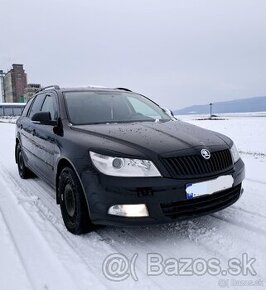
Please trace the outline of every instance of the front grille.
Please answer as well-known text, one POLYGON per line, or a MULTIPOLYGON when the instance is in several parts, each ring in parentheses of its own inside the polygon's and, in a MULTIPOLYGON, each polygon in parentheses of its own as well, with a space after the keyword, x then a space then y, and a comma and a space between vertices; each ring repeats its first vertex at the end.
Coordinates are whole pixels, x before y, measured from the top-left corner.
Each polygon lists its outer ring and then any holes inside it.
POLYGON ((241 183, 238 186, 222 191, 209 195, 193 198, 195 199, 184 200, 176 202, 166 203, 161 203, 161 208, 164 215, 173 219, 180 218, 184 218, 196 216, 205 214, 219 210, 224 208, 234 203, 240 197, 241 191, 241 183))
POLYGON ((171 177, 176 178, 185 178, 202 177, 207 176, 214 175, 218 173, 224 172, 232 168, 233 164, 231 155, 230 150, 226 149, 221 151, 212 152, 209 160, 204 159, 200 154, 196 155, 185 156, 164 158, 161 160, 163 164, 169 173, 171 177))

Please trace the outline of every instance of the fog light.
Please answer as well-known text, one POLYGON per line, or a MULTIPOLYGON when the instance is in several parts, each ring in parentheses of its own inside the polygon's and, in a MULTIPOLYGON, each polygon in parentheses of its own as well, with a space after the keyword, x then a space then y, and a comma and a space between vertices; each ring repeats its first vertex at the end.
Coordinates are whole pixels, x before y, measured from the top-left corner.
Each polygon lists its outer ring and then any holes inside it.
POLYGON ((120 216, 131 217, 145 217, 149 216, 147 208, 145 204, 127 204, 125 205, 114 205, 109 208, 108 213, 108 214, 120 216))

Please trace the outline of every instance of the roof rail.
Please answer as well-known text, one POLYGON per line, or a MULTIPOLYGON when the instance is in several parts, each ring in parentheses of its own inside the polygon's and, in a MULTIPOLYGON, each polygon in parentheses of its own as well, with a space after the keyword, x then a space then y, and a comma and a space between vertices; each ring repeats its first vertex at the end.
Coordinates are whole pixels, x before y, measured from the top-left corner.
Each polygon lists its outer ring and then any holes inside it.
POLYGON ((121 90, 131 92, 133 92, 131 90, 126 88, 119 87, 114 89, 121 90))
POLYGON ((57 85, 50 85, 39 89, 37 92, 38 92, 48 89, 53 88, 58 90, 61 88, 57 85))

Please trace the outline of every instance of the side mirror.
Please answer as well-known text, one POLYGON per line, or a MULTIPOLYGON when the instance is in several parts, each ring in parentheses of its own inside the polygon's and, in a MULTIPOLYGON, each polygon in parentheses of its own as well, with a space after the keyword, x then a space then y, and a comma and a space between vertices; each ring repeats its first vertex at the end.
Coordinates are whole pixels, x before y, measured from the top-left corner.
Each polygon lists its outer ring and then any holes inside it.
POLYGON ((55 126, 57 125, 57 121, 53 121, 51 120, 51 116, 50 112, 37 112, 39 113, 35 113, 32 117, 31 120, 33 123, 45 125, 55 126))

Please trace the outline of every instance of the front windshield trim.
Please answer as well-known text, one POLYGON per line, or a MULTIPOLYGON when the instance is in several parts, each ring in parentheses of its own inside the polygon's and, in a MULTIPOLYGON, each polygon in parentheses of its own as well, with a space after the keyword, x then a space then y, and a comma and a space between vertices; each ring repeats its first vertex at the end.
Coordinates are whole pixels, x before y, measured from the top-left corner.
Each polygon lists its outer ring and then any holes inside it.
POLYGON ((170 116, 156 103, 145 96, 144 95, 132 92, 115 91, 97 90, 72 90, 70 91, 66 91, 62 92, 67 118, 70 124, 78 126, 87 125, 109 124, 113 124, 117 123, 119 124, 128 123, 147 122, 151 123, 156 122, 163 122, 170 121, 172 120, 170 116), (79 123, 75 122, 71 119, 69 109, 69 105, 65 95, 71 93, 95 93, 106 94, 107 96, 114 95, 122 95, 120 94, 132 95, 140 98, 152 103, 153 105, 154 106, 149 106, 146 102, 142 102, 145 104, 153 110, 157 112, 161 119, 155 118, 146 119, 119 120, 111 120, 95 122, 89 122, 79 123), (152 107, 155 106, 156 110, 152 107))

